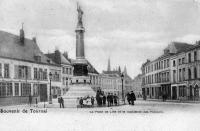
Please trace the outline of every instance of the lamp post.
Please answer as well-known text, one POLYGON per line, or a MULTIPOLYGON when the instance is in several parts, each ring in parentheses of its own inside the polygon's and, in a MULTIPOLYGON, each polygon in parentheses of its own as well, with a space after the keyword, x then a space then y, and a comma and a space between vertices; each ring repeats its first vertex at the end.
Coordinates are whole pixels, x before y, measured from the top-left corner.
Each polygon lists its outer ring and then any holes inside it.
POLYGON ((121 76, 122 84, 122 100, 124 103, 125 104, 124 92, 123 88, 123 84, 124 76, 122 72, 121 76))
POLYGON ((50 83, 50 93, 49 100, 49 104, 52 104, 52 100, 51 87, 52 74, 50 71, 49 75, 50 83))

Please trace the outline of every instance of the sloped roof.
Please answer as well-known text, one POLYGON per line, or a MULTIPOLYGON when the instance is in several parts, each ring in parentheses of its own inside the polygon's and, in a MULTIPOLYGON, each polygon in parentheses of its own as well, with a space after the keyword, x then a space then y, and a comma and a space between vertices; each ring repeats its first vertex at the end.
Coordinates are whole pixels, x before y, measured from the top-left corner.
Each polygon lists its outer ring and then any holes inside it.
MULTIPOLYGON (((24 43, 23 45, 20 41, 20 37, 16 35, 7 32, 1 31, 0 32, 0 56, 3 57, 14 59, 29 61, 34 62, 38 62, 35 60, 35 56, 41 56, 41 63, 49 64, 48 61, 49 60, 41 51, 36 43, 32 40, 26 38, 24 39, 24 43)), ((56 64, 52 62, 51 60, 51 64, 56 64)))
POLYGON ((45 55, 56 63, 59 64, 64 64, 71 65, 71 63, 63 56, 64 55, 59 52, 59 59, 60 60, 55 60, 58 59, 58 58, 55 57, 56 54, 55 53, 51 53, 45 54, 45 55))
POLYGON ((189 48, 193 47, 194 45, 189 44, 187 43, 177 42, 173 42, 174 45, 177 50, 177 53, 185 51, 189 48))
POLYGON ((99 74, 98 72, 88 60, 87 59, 88 65, 88 73, 92 73, 99 74))

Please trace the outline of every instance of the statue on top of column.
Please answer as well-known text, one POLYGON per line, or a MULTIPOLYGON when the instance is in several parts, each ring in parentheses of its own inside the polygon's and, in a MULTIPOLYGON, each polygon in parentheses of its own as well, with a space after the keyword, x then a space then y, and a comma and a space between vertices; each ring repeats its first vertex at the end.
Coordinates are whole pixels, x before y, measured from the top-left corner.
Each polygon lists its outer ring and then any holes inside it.
POLYGON ((77 2, 77 6, 78 16, 78 25, 81 25, 82 27, 82 18, 83 12, 79 4, 77 2))

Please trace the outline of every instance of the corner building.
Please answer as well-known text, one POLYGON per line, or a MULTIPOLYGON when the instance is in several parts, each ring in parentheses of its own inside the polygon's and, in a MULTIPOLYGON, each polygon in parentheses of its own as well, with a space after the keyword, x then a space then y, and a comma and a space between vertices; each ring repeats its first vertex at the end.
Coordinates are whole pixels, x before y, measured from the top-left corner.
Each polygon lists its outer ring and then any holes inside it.
MULTIPOLYGON (((60 67, 46 57, 40 50, 34 37, 33 40, 25 38, 23 28, 21 28, 19 36, 15 35, 2 31, 0 31, 0 105, 11 105, 15 104, 28 103, 28 97, 29 95, 33 96, 33 103, 37 97, 37 101, 47 101, 50 92, 49 83, 49 76, 50 68, 54 70, 55 69, 60 69, 60 67)), ((59 75, 55 76, 57 77, 59 82, 59 75)))
POLYGON ((152 61, 148 60, 143 64, 141 68, 142 72, 142 93, 145 98, 150 99, 162 99, 162 95, 165 94, 167 95, 167 99, 184 100, 190 100, 199 99, 199 90, 198 85, 199 81, 198 77, 199 65, 198 61, 199 57, 198 55, 200 55, 198 50, 199 44, 193 45, 185 43, 177 42, 172 42, 172 43, 168 45, 168 47, 164 49, 164 54, 152 61))

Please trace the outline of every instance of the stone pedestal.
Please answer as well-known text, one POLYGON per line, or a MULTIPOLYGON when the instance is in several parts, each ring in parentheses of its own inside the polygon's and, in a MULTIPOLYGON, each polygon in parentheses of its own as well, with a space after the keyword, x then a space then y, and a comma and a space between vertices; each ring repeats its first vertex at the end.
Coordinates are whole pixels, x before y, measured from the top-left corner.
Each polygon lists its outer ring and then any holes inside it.
POLYGON ((79 100, 78 102, 77 98, 89 96, 91 97, 91 96, 95 97, 96 96, 96 92, 93 90, 89 84, 73 84, 75 85, 70 85, 69 88, 68 92, 63 96, 62 96, 64 100, 65 107, 77 107, 77 105, 79 104, 79 100))

